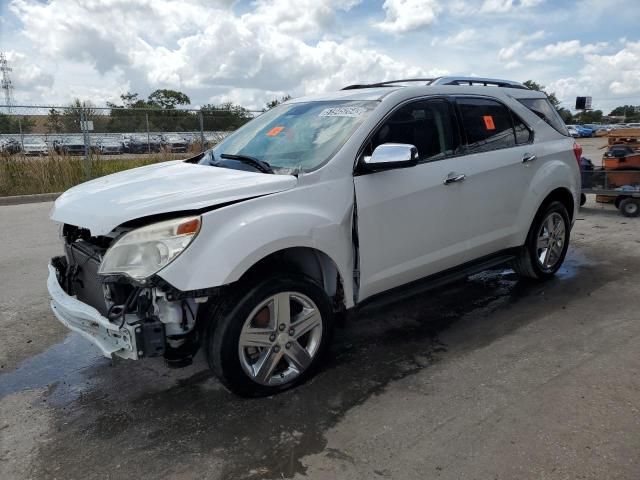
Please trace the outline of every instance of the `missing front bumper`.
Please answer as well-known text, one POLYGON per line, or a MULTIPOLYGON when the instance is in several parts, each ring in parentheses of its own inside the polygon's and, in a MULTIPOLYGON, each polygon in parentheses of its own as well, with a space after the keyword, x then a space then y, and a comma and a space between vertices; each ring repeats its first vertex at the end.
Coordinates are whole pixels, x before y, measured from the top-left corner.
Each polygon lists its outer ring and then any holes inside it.
POLYGON ((51 300, 51 308, 58 320, 68 328, 77 332, 97 346, 106 357, 110 358, 114 355, 129 359, 138 359, 145 353, 137 349, 136 330, 141 327, 125 323, 121 328, 113 323, 103 316, 94 308, 67 294, 60 285, 55 268, 50 263, 47 285, 51 300))

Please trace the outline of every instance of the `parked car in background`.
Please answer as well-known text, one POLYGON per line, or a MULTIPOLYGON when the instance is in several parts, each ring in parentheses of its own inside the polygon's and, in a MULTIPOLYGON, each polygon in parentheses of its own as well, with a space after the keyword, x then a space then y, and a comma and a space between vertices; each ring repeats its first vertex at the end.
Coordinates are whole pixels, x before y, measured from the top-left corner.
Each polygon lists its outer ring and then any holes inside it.
POLYGON ((144 134, 139 135, 133 135, 129 137, 127 144, 127 153, 148 153, 150 152, 155 153, 160 152, 162 145, 161 139, 156 136, 148 136, 144 134))
POLYGON ((162 145, 165 150, 169 152, 176 153, 182 153, 187 151, 188 147, 188 142, 185 138, 180 135, 176 134, 162 134, 162 145))
POLYGON ((65 325, 97 345, 106 357, 114 355, 134 360, 162 355, 172 366, 188 366, 198 349, 203 349, 214 372, 232 391, 249 396, 271 395, 301 383, 317 371, 328 348, 336 319, 365 306, 398 299, 395 294, 420 291, 507 263, 522 277, 543 281, 551 278, 563 264, 580 199, 580 146, 570 137, 560 116, 544 94, 514 82, 494 79, 448 77, 351 86, 340 91, 290 100, 246 123, 214 148, 185 161, 165 162, 122 172, 78 185, 57 198, 50 218, 60 224, 64 255, 51 259, 47 283, 55 316, 65 325))
POLYGON ((44 156, 48 154, 49 150, 47 145, 42 138, 38 137, 25 137, 23 143, 23 149, 24 155, 29 156, 44 156))
POLYGON ((6 155, 12 155, 18 153, 22 151, 22 147, 20 142, 13 138, 2 138, 0 141, 0 153, 6 155))
POLYGON ((58 154, 65 155, 84 155, 85 151, 84 138, 81 136, 68 136, 54 142, 54 149, 58 154))
POLYGON ((580 137, 584 138, 593 137, 594 135, 594 131, 581 125, 568 125, 568 127, 574 127, 578 132, 580 137))
POLYGON ((97 141, 95 149, 98 153, 106 155, 113 154, 117 155, 123 153, 123 146, 122 141, 116 138, 110 137, 104 137, 97 141))
POLYGON ((570 135, 574 138, 578 138, 580 137, 580 133, 576 127, 572 125, 568 125, 567 128, 568 131, 570 135))

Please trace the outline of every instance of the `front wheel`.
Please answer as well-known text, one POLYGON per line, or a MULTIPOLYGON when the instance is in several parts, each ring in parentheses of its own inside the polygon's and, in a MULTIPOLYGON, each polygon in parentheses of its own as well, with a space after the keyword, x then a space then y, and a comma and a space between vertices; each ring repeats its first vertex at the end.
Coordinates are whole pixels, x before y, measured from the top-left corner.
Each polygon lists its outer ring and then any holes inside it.
POLYGON ((540 280, 545 280, 552 277, 563 263, 569 245, 570 229, 570 223, 569 216, 565 207, 562 203, 554 201, 538 212, 532 224, 525 243, 518 257, 514 262, 514 269, 519 276, 540 280))
POLYGON ((258 281, 252 288, 246 289, 226 306, 222 305, 213 316, 207 339, 207 353, 210 366, 225 385, 235 393, 245 396, 262 396, 271 395, 292 387, 306 380, 315 373, 330 342, 333 326, 333 314, 330 299, 319 285, 307 277, 293 274, 285 274, 258 281))

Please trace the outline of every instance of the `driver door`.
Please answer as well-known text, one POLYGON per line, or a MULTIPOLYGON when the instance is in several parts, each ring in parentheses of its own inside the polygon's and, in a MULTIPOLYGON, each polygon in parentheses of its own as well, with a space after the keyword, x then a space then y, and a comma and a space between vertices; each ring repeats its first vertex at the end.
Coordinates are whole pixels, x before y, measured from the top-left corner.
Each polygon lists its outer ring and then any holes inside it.
POLYGON ((464 172, 465 156, 459 156, 460 136, 452 107, 446 99, 431 99, 410 102, 396 110, 375 133, 365 149, 364 156, 370 155, 377 146, 384 143, 400 143, 416 145, 420 159, 416 166, 369 173, 357 174, 354 178, 356 196, 360 278, 359 301, 376 294, 461 264, 468 260, 468 227, 467 208, 462 194, 465 187, 464 177, 457 181, 450 181, 464 172))

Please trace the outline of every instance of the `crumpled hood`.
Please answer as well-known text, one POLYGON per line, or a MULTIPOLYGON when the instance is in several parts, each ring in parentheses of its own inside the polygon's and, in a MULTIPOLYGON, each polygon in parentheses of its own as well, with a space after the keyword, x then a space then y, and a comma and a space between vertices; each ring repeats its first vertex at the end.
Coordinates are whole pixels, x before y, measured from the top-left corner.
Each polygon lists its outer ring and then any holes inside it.
POLYGON ((123 223, 150 215, 204 208, 253 197, 284 191, 296 186, 297 178, 290 175, 272 175, 172 161, 136 168, 96 179, 69 189, 56 200, 51 215, 51 220, 90 229, 92 235, 104 235, 123 223))

